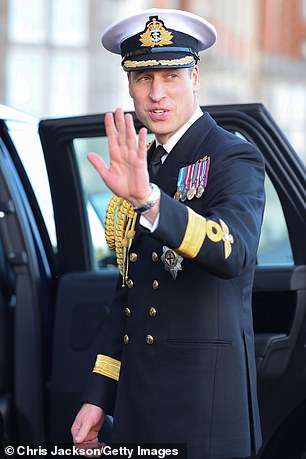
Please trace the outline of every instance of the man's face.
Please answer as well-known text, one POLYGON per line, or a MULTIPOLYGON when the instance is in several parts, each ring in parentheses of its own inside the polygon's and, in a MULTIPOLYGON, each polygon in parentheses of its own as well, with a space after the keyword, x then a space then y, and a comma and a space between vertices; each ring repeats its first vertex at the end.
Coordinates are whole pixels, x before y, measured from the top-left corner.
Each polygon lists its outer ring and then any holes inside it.
POLYGON ((129 91, 134 103, 136 113, 139 120, 150 130, 154 132, 159 142, 164 143, 184 125, 188 121, 195 111, 197 106, 197 94, 199 86, 199 70, 197 65, 190 69, 186 68, 180 69, 156 69, 128 72, 129 86, 129 91))

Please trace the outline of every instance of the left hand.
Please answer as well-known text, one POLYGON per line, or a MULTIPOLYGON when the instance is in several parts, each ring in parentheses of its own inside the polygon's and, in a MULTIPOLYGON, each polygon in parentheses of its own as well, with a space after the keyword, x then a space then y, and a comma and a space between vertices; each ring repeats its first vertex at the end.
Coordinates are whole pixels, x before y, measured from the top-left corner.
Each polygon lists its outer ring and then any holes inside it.
MULTIPOLYGON (((104 445, 104 443, 100 443, 98 439, 98 434, 102 426, 105 419, 105 411, 100 407, 88 403, 84 403, 78 413, 71 428, 71 433, 73 438, 73 442, 76 448, 86 451, 96 450, 95 452, 95 456, 99 456, 104 445)), ((83 454, 87 457, 91 457, 93 455, 83 454)))
POLYGON ((100 175, 110 190, 115 194, 128 200, 135 207, 141 206, 149 198, 151 191, 147 166, 147 151, 146 144, 147 128, 141 128, 139 132, 138 141, 134 124, 133 119, 131 114, 124 114, 122 109, 117 108, 114 117, 112 113, 105 114, 105 127, 108 138, 110 161, 110 165, 108 168, 101 156, 95 153, 89 153, 88 158, 100 175))

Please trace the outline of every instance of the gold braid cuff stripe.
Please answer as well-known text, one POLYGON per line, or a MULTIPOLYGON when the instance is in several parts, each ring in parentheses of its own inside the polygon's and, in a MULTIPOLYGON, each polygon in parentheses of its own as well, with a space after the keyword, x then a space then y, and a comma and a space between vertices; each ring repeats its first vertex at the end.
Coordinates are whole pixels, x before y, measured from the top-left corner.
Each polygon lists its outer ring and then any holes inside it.
POLYGON ((187 258, 195 258, 200 250, 203 244, 204 240, 206 236, 206 219, 196 213, 187 206, 188 214, 188 220, 186 229, 184 237, 182 243, 176 251, 177 252, 187 258))
POLYGON ((145 61, 137 61, 127 60, 123 62, 123 66, 127 68, 134 68, 143 67, 158 66, 156 65, 163 66, 173 66, 190 64, 195 63, 195 61, 194 57, 190 56, 186 56, 186 57, 178 59, 162 60, 158 60, 154 59, 145 61))
POLYGON ((194 212, 194 211, 187 206, 188 214, 188 222, 183 240, 176 252, 187 258, 195 258, 198 254, 203 244, 206 237, 207 236, 209 240, 216 243, 222 241, 224 242, 224 258, 227 259, 230 255, 232 251, 232 245, 234 242, 234 238, 229 232, 228 226, 220 219, 220 224, 217 222, 212 220, 208 220, 194 212))
POLYGON ((106 355, 98 354, 96 360, 93 370, 94 373, 97 373, 118 381, 120 372, 121 362, 117 360, 107 356, 106 355))

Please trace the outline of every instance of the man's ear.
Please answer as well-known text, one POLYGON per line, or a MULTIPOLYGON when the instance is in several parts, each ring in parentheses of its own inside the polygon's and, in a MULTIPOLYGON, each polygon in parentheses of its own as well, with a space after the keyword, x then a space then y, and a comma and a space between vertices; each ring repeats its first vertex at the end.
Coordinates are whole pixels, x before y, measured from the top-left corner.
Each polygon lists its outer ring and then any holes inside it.
POLYGON ((129 93, 131 98, 133 98, 131 86, 131 72, 127 72, 128 83, 129 93))
POLYGON ((194 90, 194 92, 198 92, 200 83, 200 73, 198 65, 195 65, 192 69, 191 78, 193 82, 194 90))

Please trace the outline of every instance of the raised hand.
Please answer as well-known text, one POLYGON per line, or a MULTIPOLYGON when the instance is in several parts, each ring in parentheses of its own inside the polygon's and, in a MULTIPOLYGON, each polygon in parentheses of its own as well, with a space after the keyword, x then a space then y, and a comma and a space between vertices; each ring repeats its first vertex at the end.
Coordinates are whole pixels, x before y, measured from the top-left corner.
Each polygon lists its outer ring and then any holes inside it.
POLYGON ((132 203, 136 207, 145 202, 151 193, 151 188, 149 182, 149 177, 147 169, 147 159, 146 138, 147 132, 146 128, 142 128, 139 132, 138 141, 131 113, 129 114, 124 114, 122 109, 118 108, 115 112, 115 116, 111 113, 105 114, 105 127, 108 138, 110 161, 110 165, 108 168, 103 159, 95 153, 89 153, 88 158, 99 173, 107 186, 113 193, 126 199, 132 203))

